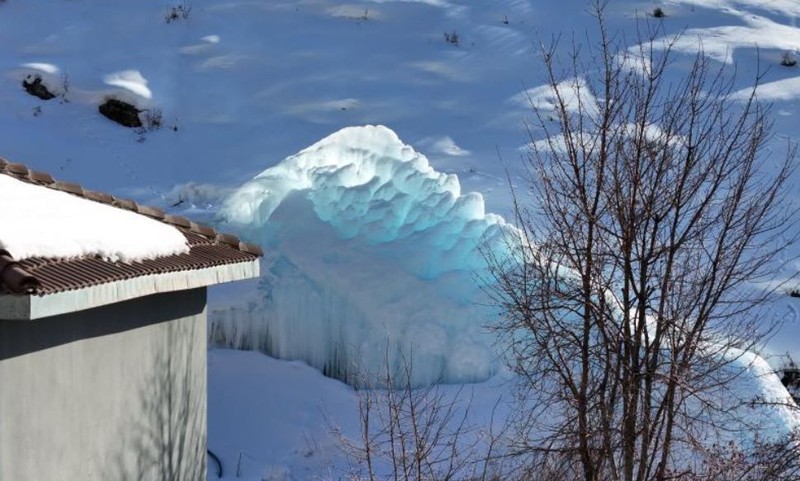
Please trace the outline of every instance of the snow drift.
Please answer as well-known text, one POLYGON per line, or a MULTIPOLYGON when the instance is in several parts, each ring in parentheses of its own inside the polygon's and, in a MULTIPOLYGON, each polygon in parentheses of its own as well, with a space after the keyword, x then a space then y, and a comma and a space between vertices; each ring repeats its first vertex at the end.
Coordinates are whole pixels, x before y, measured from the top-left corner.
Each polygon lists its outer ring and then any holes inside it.
POLYGON ((491 313, 482 303, 483 294, 474 276, 486 267, 481 248, 502 252, 507 235, 513 228, 499 216, 485 213, 482 195, 475 193, 462 194, 457 176, 435 172, 426 158, 401 141, 390 129, 378 125, 343 129, 262 172, 231 195, 222 207, 223 218, 244 235, 263 244, 267 251, 261 292, 264 296, 248 309, 235 309, 212 315, 212 341, 228 346, 258 349, 283 359, 301 359, 328 374, 353 381, 353 376, 377 374, 381 365, 399 369, 405 358, 413 368, 413 384, 474 382, 487 379, 494 371, 496 362, 489 337, 484 328, 491 313))

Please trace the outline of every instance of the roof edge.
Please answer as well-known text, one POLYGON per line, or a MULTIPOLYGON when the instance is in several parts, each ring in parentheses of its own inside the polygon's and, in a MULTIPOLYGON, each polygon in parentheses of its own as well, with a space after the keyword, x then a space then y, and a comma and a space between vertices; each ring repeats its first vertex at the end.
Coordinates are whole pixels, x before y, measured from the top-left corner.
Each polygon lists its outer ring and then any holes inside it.
POLYGON ((30 294, 35 293, 40 286, 40 282, 33 276, 19 265, 18 261, 13 258, 7 250, 0 248, 0 283, 5 283, 10 290, 15 293, 25 293, 30 294))
POLYGON ((116 281, 83 288, 40 296, 33 294, 24 295, 14 294, 0 294, 0 320, 33 320, 80 311, 150 295, 184 290, 259 277, 259 259, 250 261, 224 265, 195 270, 171 272, 141 276, 121 281, 116 281))

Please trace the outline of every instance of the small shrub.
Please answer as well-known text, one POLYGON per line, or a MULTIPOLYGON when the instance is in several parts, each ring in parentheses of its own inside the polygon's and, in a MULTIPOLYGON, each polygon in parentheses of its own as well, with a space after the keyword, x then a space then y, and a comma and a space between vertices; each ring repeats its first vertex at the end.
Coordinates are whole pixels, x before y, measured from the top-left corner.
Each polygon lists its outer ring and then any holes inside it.
POLYGON ((456 31, 454 29, 451 33, 445 32, 444 34, 444 38, 446 42, 455 46, 459 46, 460 39, 456 31))
POLYGON ((800 368, 788 353, 786 355, 786 359, 781 367, 777 371, 777 373, 780 377, 781 382, 786 388, 789 393, 792 397, 794 401, 800 405, 800 368))
MULTIPOLYGON (((136 130, 136 141, 143 144, 146 140, 146 133, 158 130, 163 127, 163 114, 161 108, 152 108, 140 111, 142 120, 141 125, 136 130)), ((172 128, 177 131, 177 125, 172 128)))
POLYGON ((793 67, 797 65, 797 60, 794 54, 788 51, 783 53, 780 64, 783 66, 788 67, 793 67))
POLYGON ((347 438, 338 426, 329 423, 330 430, 351 463, 351 480, 360 481, 389 479, 409 481, 458 480, 468 481, 507 479, 495 473, 503 467, 498 463, 493 463, 503 433, 492 431, 493 411, 488 430, 481 430, 471 421, 472 401, 460 389, 454 393, 445 391, 438 384, 417 388, 410 385, 413 370, 412 362, 401 355, 399 375, 392 374, 394 368, 389 360, 387 349, 380 372, 360 374, 356 394, 359 435, 355 438, 347 438))
POLYGON ((798 288, 794 288, 788 291, 788 295, 791 297, 800 298, 800 289, 798 288))
POLYGON ((69 101, 67 97, 69 90, 70 85, 69 76, 66 74, 61 74, 61 92, 59 93, 60 103, 68 103, 69 101))
POLYGON ((191 11, 191 5, 187 2, 183 2, 169 8, 165 14, 165 22, 168 24, 176 21, 188 19, 191 11))
POLYGON ((152 108, 145 111, 144 126, 147 131, 152 131, 160 129, 163 125, 163 114, 161 108, 152 108))
POLYGON ((662 8, 658 7, 656 7, 653 11, 652 13, 653 17, 658 18, 662 18, 666 17, 666 15, 662 8))
POLYGON ((791 356, 787 352, 785 361, 779 371, 781 375, 781 381, 784 386, 789 387, 800 388, 800 369, 791 356))
MULTIPOLYGON (((34 117, 38 117, 42 114, 42 110, 41 106, 35 106, 33 109, 33 115, 34 117)), ((2 3, 2 0, 0 0, 0 3, 2 3)))

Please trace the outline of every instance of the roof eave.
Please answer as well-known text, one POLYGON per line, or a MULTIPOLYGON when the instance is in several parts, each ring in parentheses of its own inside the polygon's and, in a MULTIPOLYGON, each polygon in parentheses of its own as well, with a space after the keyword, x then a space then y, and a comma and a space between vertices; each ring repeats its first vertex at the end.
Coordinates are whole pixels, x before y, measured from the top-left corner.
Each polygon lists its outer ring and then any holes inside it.
POLYGON ((256 258, 251 261, 241 262, 199 269, 140 276, 130 279, 100 284, 93 286, 41 296, 33 294, 0 294, 0 319, 9 320, 34 320, 93 308, 154 294, 171 292, 209 286, 229 282, 254 278, 259 276, 259 260, 256 258))

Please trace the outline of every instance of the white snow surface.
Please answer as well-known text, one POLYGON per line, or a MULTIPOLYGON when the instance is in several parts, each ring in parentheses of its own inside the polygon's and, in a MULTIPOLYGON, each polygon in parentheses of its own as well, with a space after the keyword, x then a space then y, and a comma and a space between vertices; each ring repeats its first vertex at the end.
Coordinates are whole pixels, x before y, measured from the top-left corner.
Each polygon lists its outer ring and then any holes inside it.
MULTIPOLYGON (((784 101, 789 101, 800 96, 800 77, 795 77, 758 85, 756 89, 756 98, 763 101, 770 101, 777 102, 784 101)), ((731 98, 738 100, 747 100, 752 96, 753 92, 752 88, 735 91, 731 94, 731 98)))
POLYGON ((22 67, 28 68, 52 75, 58 74, 60 70, 57 66, 51 64, 34 62, 32 63, 27 63, 22 65, 22 67))
MULTIPOLYGON (((0 155, 44 171, 189 216, 211 218, 230 191, 305 146, 341 128, 366 124, 386 124, 427 157, 431 169, 457 174, 464 191, 480 192, 490 212, 510 211, 507 178, 522 192, 518 145, 530 140, 524 127, 532 91, 542 107, 553 100, 535 56, 538 42, 561 37, 556 53, 563 61, 572 39, 582 44, 596 36, 596 26, 584 0, 535 1, 529 0, 425 0, 353 2, 346 0, 296 2, 193 0, 190 18, 167 24, 163 16, 175 2, 90 2, 54 0, 0 1, 0 155), (97 105, 110 95, 163 111, 163 129, 144 133, 120 127, 98 114, 97 105), (148 100, 122 86, 105 84, 106 74, 139 71, 152 97, 148 100), (26 94, 19 83, 36 74, 57 98, 46 102, 26 94), (458 31, 459 47, 444 42, 442 33, 458 31)), ((267 337, 265 315, 281 311, 284 324, 321 315, 348 321, 354 332, 330 333, 374 341, 376 325, 367 321, 375 312, 385 315, 397 341, 414 338, 411 323, 431 350, 455 344, 444 320, 464 314, 484 314, 473 310, 476 287, 459 268, 426 279, 399 259, 406 255, 412 265, 425 253, 444 255, 429 243, 405 255, 402 240, 369 243, 365 223, 322 221, 315 209, 337 221, 345 218, 303 189, 290 191, 262 227, 252 226, 256 238, 270 237, 262 283, 238 283, 211 289, 209 310, 225 310, 224 322, 248 329, 234 333, 242 347, 266 350, 266 345, 288 345, 267 337), (359 231, 354 238, 339 237, 345 226, 359 231)), ((259 354, 212 350, 209 366, 209 445, 224 458, 227 479, 263 480, 342 479, 344 464, 319 463, 321 452, 333 447, 317 404, 337 423, 353 426, 352 390, 296 362, 278 361, 259 354)), ((667 0, 659 5, 643 0, 608 3, 608 29, 635 43, 644 15, 661 5, 668 17, 647 20, 664 28, 666 37, 686 31, 668 75, 681 74, 700 45, 728 72, 739 72, 733 90, 746 92, 758 70, 765 70, 758 98, 776 100, 774 152, 785 152, 786 139, 796 139, 800 96, 797 69, 779 66, 782 54, 800 49, 796 18, 800 13, 800 3, 794 0, 667 0)), ((786 297, 770 306, 769 315, 787 322, 765 346, 770 362, 788 352, 800 361, 800 308, 797 299, 786 297)), ((774 375, 748 366, 739 395, 783 394, 774 375)), ((300 323, 282 335, 308 339, 308 346, 318 346, 328 333, 311 330, 318 325, 300 323)), ((475 386, 478 408, 488 414, 493 404, 483 392, 500 392, 497 375, 475 386)), ((795 245, 785 251, 787 279, 800 269, 795 245)), ((627 63, 646 74, 635 56, 638 49, 632 44, 627 63)), ((358 198, 362 190, 346 187, 341 192, 358 198)), ((425 229, 416 236, 433 239, 433 229, 425 229)), ((329 353, 314 354, 323 366, 329 353)))
POLYGON ((457 176, 436 172, 425 157, 401 141, 395 133, 382 125, 344 128, 259 174, 228 198, 221 213, 237 230, 265 245, 268 252, 264 306, 252 321, 234 311, 214 318, 221 337, 236 345, 265 346, 268 353, 284 359, 301 359, 320 369, 346 377, 362 366, 379 366, 387 349, 394 360, 399 353, 413 360, 415 384, 485 381, 496 369, 496 360, 485 328, 489 320, 483 293, 473 277, 486 265, 480 249, 486 248, 501 253, 513 228, 499 216, 485 213, 482 195, 462 192, 457 176))
POLYGON ((668 0, 672 4, 685 4, 694 7, 703 7, 713 9, 718 9, 724 11, 729 11, 734 9, 741 8, 764 10, 775 13, 784 14, 790 17, 796 17, 800 16, 800 3, 794 0, 668 0))
MULTIPOLYGON (((334 429, 338 429, 344 438, 357 442, 360 433, 357 392, 347 385, 325 377, 304 363, 280 361, 257 353, 213 348, 209 353, 209 385, 208 410, 209 449, 220 458, 225 469, 223 479, 251 481, 273 480, 278 481, 339 479, 352 468, 334 429)), ((713 434, 709 442, 725 445, 730 441, 744 447, 755 441, 767 442, 800 425, 796 410, 769 407, 761 403, 786 401, 786 393, 777 377, 763 360, 754 356, 732 354, 736 359, 729 368, 745 369, 737 380, 740 387, 733 397, 720 400, 738 406, 730 415, 726 429, 713 434), (749 423, 743 432, 735 428, 743 421, 749 423)), ((480 426, 485 433, 491 428, 497 433, 514 412, 514 378, 508 372, 501 372, 485 382, 466 387, 459 392, 460 385, 440 386, 446 399, 459 399, 458 409, 470 408, 467 424, 480 426)), ((216 480, 216 465, 209 460, 209 480, 216 480)), ((467 436, 460 441, 467 447, 472 439, 467 436)))
POLYGON ((176 228, 141 215, 85 199, 63 192, 24 182, 7 175, 0 175, 0 206, 13 206, 9 208, 0 208, 0 249, 5 249, 17 260, 34 257, 51 258, 71 258, 95 256, 114 261, 133 261, 154 258, 188 252, 189 248, 183 235, 176 228))
POLYGON ((512 97, 509 101, 526 107, 532 105, 543 111, 554 111, 558 106, 562 102, 567 112, 574 113, 583 112, 590 116, 595 116, 599 111, 598 102, 584 79, 578 78, 563 81, 557 85, 555 89, 549 85, 528 89, 512 97), (557 95, 557 91, 560 95, 560 100, 557 95))
POLYGON ((104 77, 104 82, 109 85, 120 87, 136 95, 148 100, 152 98, 152 91, 147 87, 148 82, 138 70, 126 70, 109 74, 104 77))
MULTIPOLYGON (((730 349, 722 358, 731 362, 729 369, 743 374, 736 378, 731 397, 738 396, 738 402, 750 400, 762 406, 755 407, 754 405, 740 406, 728 413, 734 419, 744 420, 758 428, 750 427, 746 434, 750 442, 756 441, 762 435, 761 441, 765 441, 789 431, 800 429, 800 411, 796 407, 792 409, 786 406, 793 406, 794 402, 772 367, 761 357, 751 352, 730 349), (769 404, 774 404, 776 408, 764 407, 769 404)), ((738 441, 743 441, 741 433, 738 441)))
MULTIPOLYGON (((353 470, 334 429, 339 430, 343 438, 359 442, 358 394, 350 386, 323 376, 316 370, 299 361, 280 361, 258 353, 213 348, 209 353, 209 384, 214 387, 208 395, 208 448, 219 457, 224 467, 222 479, 246 481, 314 481, 348 479, 345 474, 353 470)), ((444 385, 437 388, 446 402, 452 399, 459 400, 458 413, 470 405, 466 425, 481 427, 472 434, 483 435, 493 423, 496 430, 508 415, 512 399, 508 377, 496 376, 487 382, 469 386, 444 385)), ((209 459, 208 480, 218 480, 215 463, 209 459)), ((475 438, 466 434, 460 441, 466 446, 475 438)), ((390 472, 383 467, 380 479, 391 479, 390 472)), ((375 456, 383 462, 389 461, 384 456, 375 456)))

